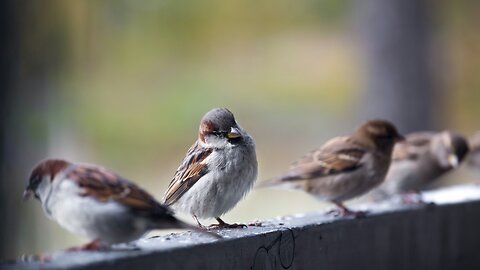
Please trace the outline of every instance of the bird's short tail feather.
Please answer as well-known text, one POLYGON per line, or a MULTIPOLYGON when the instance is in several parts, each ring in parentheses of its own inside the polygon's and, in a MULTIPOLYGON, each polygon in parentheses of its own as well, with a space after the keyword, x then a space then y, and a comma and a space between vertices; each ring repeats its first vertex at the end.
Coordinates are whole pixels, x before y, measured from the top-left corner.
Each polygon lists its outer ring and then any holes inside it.
POLYGON ((291 181, 297 179, 298 179, 298 177, 287 174, 279 176, 257 183, 255 188, 273 187, 280 187, 278 188, 285 187, 289 188, 288 187, 292 188, 296 185, 295 181, 291 181))
POLYGON ((261 188, 270 187, 276 186, 282 183, 282 177, 276 177, 264 181, 258 182, 255 187, 257 188, 261 188))

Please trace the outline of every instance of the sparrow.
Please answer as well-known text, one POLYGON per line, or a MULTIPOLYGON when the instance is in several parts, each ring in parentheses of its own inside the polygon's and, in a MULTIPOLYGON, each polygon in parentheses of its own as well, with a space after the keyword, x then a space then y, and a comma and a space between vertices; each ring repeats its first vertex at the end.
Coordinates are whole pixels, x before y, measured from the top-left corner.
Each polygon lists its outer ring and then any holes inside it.
POLYGON ((403 139, 393 124, 384 120, 370 120, 363 124, 350 136, 336 137, 328 141, 321 147, 307 154, 292 164, 289 170, 283 174, 260 184, 260 187, 269 186, 303 190, 318 199, 333 202, 339 209, 340 215, 345 216, 349 215, 362 216, 364 212, 356 212, 347 208, 342 202, 363 195, 381 183, 384 179, 391 161, 391 155, 395 142, 403 139))
MULTIPOLYGON (((113 172, 99 166, 93 165, 72 163, 61 159, 47 159, 35 166, 30 175, 27 186, 24 192, 24 198, 27 199, 33 196, 41 202, 44 211, 48 217, 54 220, 71 233, 80 235, 93 241, 81 247, 70 250, 89 250, 98 249, 107 245, 130 242, 141 237, 150 230, 159 229, 190 229, 199 230, 198 228, 183 222, 175 218, 172 211, 166 206, 159 203, 149 194, 138 186, 113 172)), ((217 237, 219 236, 209 232, 201 231, 217 237)))
POLYGON ((178 168, 165 193, 163 201, 167 205, 178 211, 192 215, 199 227, 204 227, 198 219, 215 218, 219 223, 210 225, 211 228, 228 228, 247 227, 243 224, 229 224, 223 221, 220 217, 234 207, 251 189, 255 182, 257 174, 257 163, 254 140, 236 121, 232 112, 225 108, 215 108, 206 113, 200 121, 198 137, 195 143, 191 146, 181 164, 178 168))
POLYGON ((480 131, 470 137, 469 142, 470 148, 470 152, 467 158, 467 163, 468 167, 480 172, 480 131))
POLYGON ((392 163, 383 184, 373 191, 374 198, 379 199, 388 197, 397 194, 404 194, 403 201, 410 202, 409 195, 419 195, 419 191, 425 188, 447 172, 458 167, 467 154, 469 149, 466 139, 462 135, 449 131, 443 131, 441 132, 417 132, 406 135, 406 140, 396 144, 393 152, 392 163))

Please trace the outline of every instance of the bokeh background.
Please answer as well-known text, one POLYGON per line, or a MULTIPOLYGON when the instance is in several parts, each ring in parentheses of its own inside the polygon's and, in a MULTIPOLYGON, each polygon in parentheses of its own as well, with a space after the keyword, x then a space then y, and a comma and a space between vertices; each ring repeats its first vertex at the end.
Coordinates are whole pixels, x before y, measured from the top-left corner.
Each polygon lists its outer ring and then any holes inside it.
MULTIPOLYGON (((296 158, 321 144, 330 137, 351 132, 359 123, 371 117, 382 117, 394 121, 402 131, 453 129, 468 135, 479 129, 480 75, 480 2, 470 1, 363 0, 359 1, 313 0, 222 1, 218 0, 190 1, 123 1, 2 1, 0 9, 1 58, 0 65, 1 102, 0 213, 1 259, 60 249, 85 242, 65 231, 44 216, 39 203, 34 202, 22 203, 21 195, 30 170, 41 158, 56 157, 101 164, 138 183, 160 199, 186 151, 196 138, 199 119, 211 108, 225 106, 234 112, 238 122, 256 139, 260 181, 281 172, 296 158)), ((254 190, 233 210, 224 217, 228 221, 243 222, 300 212, 313 211, 328 207, 299 192, 279 190, 254 190)), ((449 175, 441 184, 451 184, 475 180, 471 175, 460 171, 449 175)))

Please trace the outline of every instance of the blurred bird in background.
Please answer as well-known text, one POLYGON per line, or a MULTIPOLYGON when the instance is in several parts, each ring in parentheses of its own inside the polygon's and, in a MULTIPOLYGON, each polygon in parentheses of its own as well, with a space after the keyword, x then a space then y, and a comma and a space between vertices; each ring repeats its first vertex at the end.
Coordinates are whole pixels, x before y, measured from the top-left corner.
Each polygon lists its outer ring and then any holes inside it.
POLYGON ((467 166, 478 174, 480 174, 480 131, 472 135, 469 139, 470 152, 467 157, 467 161, 466 162, 467 166))
POLYGON ((392 151, 396 141, 404 140, 392 123, 382 120, 371 120, 360 126, 351 136, 337 137, 330 140, 318 149, 309 153, 294 163, 287 172, 276 178, 263 182, 259 186, 283 187, 302 190, 312 195, 317 199, 329 201, 338 206, 342 216, 348 215, 363 216, 364 212, 356 212, 349 209, 342 202, 363 195, 381 183, 384 179, 390 164, 392 151))
POLYGON ((405 141, 400 142, 395 145, 393 153, 392 162, 384 183, 371 193, 375 199, 384 199, 396 194, 403 194, 403 201, 407 203, 416 201, 421 202, 421 198, 418 198, 419 192, 426 188, 443 175, 451 170, 456 169, 467 155, 469 148, 466 139, 460 134, 450 131, 444 131, 440 132, 419 132, 408 134, 405 141))

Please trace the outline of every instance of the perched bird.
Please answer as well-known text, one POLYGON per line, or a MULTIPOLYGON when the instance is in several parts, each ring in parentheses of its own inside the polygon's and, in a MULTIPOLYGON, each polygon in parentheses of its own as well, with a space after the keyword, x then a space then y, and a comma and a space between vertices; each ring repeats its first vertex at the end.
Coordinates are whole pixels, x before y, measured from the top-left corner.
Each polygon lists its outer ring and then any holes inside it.
POLYGON ((366 193, 381 183, 384 179, 390 164, 392 150, 395 142, 403 139, 393 124, 383 120, 370 120, 362 125, 350 136, 336 137, 328 141, 320 148, 309 153, 291 165, 290 169, 282 175, 260 184, 259 186, 276 186, 303 190, 321 200, 330 201, 339 207, 340 215, 352 215, 359 216, 365 214, 361 212, 355 212, 344 206, 343 202, 366 193))
POLYGON ((254 142, 251 136, 237 124, 233 115, 227 108, 216 108, 206 113, 201 120, 199 129, 198 138, 188 152, 175 174, 173 179, 169 185, 164 197, 164 203, 179 211, 192 215, 200 227, 204 227, 198 220, 204 218, 215 218, 219 223, 209 226, 216 228, 227 228, 246 227, 242 224, 227 224, 220 217, 234 207, 251 189, 256 179, 257 173, 257 162, 254 142))
POLYGON ((469 167, 479 172, 480 172, 480 132, 478 132, 471 137, 470 136, 469 142, 470 148, 470 152, 467 158, 467 163, 468 167, 469 167))
MULTIPOLYGON (((167 207, 157 202, 152 196, 136 185, 106 169, 95 165, 77 164, 59 159, 49 159, 39 163, 31 173, 28 184, 24 192, 24 198, 28 199, 32 195, 40 201, 47 216, 59 223, 62 227, 75 234, 80 235, 94 241, 73 250, 88 249, 97 249, 106 245, 129 242, 140 238, 147 232, 154 229, 174 229, 178 228, 200 230, 194 226, 185 223, 175 218, 172 211, 167 207)), ((211 235, 219 236, 210 232, 202 231, 211 235)))
POLYGON ((417 193, 426 187, 447 172, 457 167, 467 154, 469 149, 467 142, 464 137, 456 133, 449 131, 441 132, 422 132, 412 133, 406 136, 406 140, 395 145, 391 165, 389 171, 383 184, 376 189, 372 193, 375 198, 384 198, 396 194, 404 194, 404 202, 409 202, 408 197, 409 193, 417 193))

